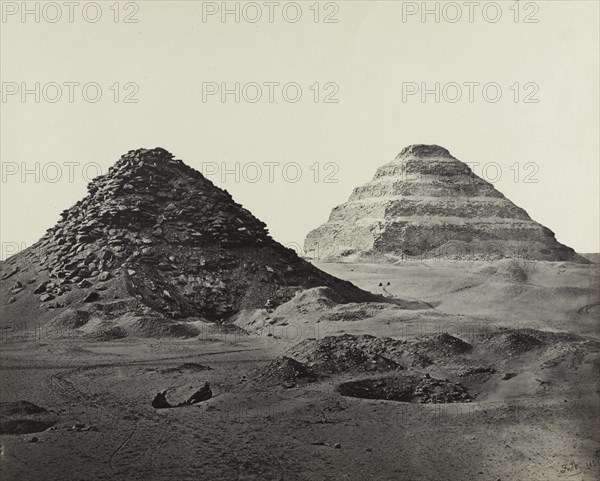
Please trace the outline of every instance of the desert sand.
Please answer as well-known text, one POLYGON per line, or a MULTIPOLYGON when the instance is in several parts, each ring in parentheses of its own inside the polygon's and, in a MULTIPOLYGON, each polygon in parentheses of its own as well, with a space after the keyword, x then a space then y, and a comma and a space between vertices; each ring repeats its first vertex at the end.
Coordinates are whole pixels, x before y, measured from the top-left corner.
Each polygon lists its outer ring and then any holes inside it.
POLYGON ((329 302, 327 289, 306 290, 270 313, 262 309, 240 314, 234 327, 195 322, 201 333, 189 338, 126 338, 100 341, 76 334, 71 338, 55 338, 48 331, 4 326, 1 351, 2 421, 0 479, 5 480, 268 480, 560 480, 597 480, 600 460, 598 395, 599 389, 598 266, 563 262, 519 261, 474 262, 430 259, 386 265, 352 264, 317 264, 319 268, 371 292, 394 299, 396 303, 340 304, 329 302), (169 403, 179 403, 208 381, 214 398, 193 406, 156 410, 149 405, 157 391, 166 390, 169 403), (360 388, 375 398, 352 397, 360 388), (415 382, 420 388, 401 389, 415 382))

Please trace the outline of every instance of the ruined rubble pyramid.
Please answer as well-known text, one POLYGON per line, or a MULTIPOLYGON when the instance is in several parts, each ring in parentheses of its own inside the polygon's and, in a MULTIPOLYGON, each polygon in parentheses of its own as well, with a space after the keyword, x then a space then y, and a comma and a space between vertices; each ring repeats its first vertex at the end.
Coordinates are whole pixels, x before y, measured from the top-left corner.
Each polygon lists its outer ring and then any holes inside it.
MULTIPOLYGON (((200 173, 176 159, 163 148, 133 150, 120 158, 105 175, 99 176, 88 185, 89 194, 71 208, 62 212, 62 219, 33 246, 2 264, 3 284, 11 289, 2 303, 5 317, 23 315, 18 306, 38 303, 41 311, 55 314, 66 308, 84 308, 94 303, 105 319, 122 310, 135 309, 141 313, 159 313, 167 318, 178 319, 195 316, 211 322, 224 321, 243 309, 262 308, 268 300, 276 304, 289 300, 297 291, 318 286, 327 286, 335 292, 341 302, 372 300, 372 295, 319 270, 271 238, 264 223, 234 201, 227 192, 215 186, 200 173), (135 302, 124 303, 124 298, 135 302)), ((82 322, 80 312, 74 324, 82 322)))
POLYGON ((333 209, 327 222, 309 233, 305 242, 305 250, 317 258, 326 251, 329 261, 390 261, 414 258, 493 259, 505 257, 517 257, 539 260, 587 262, 572 249, 559 243, 552 231, 531 219, 526 211, 512 203, 490 183, 475 175, 467 165, 453 157, 447 149, 434 145, 412 145, 403 149, 396 159, 380 167, 372 181, 354 189, 349 201, 333 209))

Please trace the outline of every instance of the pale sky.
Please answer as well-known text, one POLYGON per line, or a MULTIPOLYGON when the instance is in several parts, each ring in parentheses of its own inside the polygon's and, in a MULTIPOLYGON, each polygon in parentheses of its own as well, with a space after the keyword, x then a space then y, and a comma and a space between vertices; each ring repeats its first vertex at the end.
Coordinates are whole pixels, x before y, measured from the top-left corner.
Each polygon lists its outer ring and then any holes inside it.
POLYGON ((219 11, 202 19, 222 2, 152 1, 121 3, 116 24, 114 2, 100 2, 102 17, 94 24, 95 9, 80 1, 70 23, 68 7, 59 12, 41 4, 38 24, 34 13, 21 17, 20 2, 4 2, 1 37, 2 112, 1 117, 1 239, 4 253, 13 243, 30 245, 59 219, 59 214, 86 194, 87 179, 99 169, 105 172, 126 150, 162 146, 195 168, 240 170, 240 178, 215 174, 208 177, 267 224, 273 236, 283 244, 302 244, 307 233, 327 220, 331 209, 347 200, 353 188, 369 181, 379 166, 393 159, 405 145, 432 142, 446 147, 457 159, 474 164, 475 173, 494 181, 498 166, 502 174, 495 184, 507 197, 556 233, 558 240, 582 252, 599 252, 599 3, 595 1, 500 2, 502 17, 494 24, 495 6, 481 1, 470 22, 468 6, 456 1, 460 11, 432 1, 427 4, 441 13, 437 23, 433 13, 421 19, 420 2, 358 1, 298 3, 302 17, 292 24, 299 8, 289 2, 276 2, 271 23, 266 2, 240 3, 240 22, 230 13, 222 23, 219 11), (419 94, 402 97, 411 86, 433 88, 440 83, 439 103, 431 93, 423 102, 419 94), (214 86, 232 89, 240 82, 240 103, 230 93, 222 103, 219 93, 202 98, 214 86), (468 82, 488 84, 487 101, 475 85, 473 103, 469 102, 468 82), (31 173, 22 179, 23 168, 40 171, 40 180, 31 173), (98 102, 92 103, 96 83, 102 90, 98 102), (500 99, 492 104, 497 84, 502 90, 500 99), (450 102, 457 94, 456 83, 462 88, 462 99, 450 102), (263 97, 252 104, 257 84, 263 97), (76 82, 71 102, 67 82, 76 82), (273 103, 269 98, 269 82, 279 82, 273 86, 273 103), (22 86, 33 91, 22 101, 22 86), (38 104, 35 98, 35 82, 40 82, 38 104), (250 23, 260 8, 262 19, 250 23), (127 94, 138 103, 124 103, 127 94), (291 103, 300 86, 301 98, 291 103), (327 95, 338 103, 324 103, 327 95), (338 23, 323 23, 326 16, 338 23), (81 89, 87 83, 86 100, 81 89))

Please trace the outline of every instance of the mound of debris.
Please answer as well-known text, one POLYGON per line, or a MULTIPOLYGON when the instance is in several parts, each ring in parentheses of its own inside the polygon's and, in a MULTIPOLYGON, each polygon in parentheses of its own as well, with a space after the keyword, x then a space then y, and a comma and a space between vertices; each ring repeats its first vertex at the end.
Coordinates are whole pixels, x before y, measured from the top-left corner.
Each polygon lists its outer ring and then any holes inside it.
POLYGON ((447 333, 438 333, 433 335, 421 336, 415 339, 411 344, 410 349, 415 352, 428 353, 432 353, 438 356, 455 356, 469 352, 472 348, 471 344, 464 341, 447 333))
POLYGON ((55 420, 51 414, 45 409, 27 401, 22 400, 14 402, 0 402, 0 435, 5 435, 24 434, 41 432, 51 427, 55 424, 55 420))
POLYGON ((446 333, 425 335, 405 340, 399 340, 368 335, 356 335, 346 334, 338 336, 327 336, 320 340, 308 339, 295 346, 290 350, 289 355, 307 364, 319 372, 330 373, 401 369, 403 365, 426 367, 439 361, 458 360, 460 356, 468 353, 473 349, 471 345, 458 338, 446 333))
POLYGON ((447 362, 450 360, 456 361, 463 355, 469 353, 472 349, 472 345, 460 339, 447 333, 435 333, 437 334, 424 335, 418 336, 407 341, 406 343, 404 355, 411 366, 426 367, 437 362, 447 362))
POLYGON ((531 332, 527 332, 510 330, 502 331, 490 336, 484 341, 489 347, 495 351, 510 355, 515 355, 522 354, 529 351, 537 349, 543 346, 543 342, 531 332))
POLYGON ((485 348, 507 356, 519 355, 545 348, 573 348, 579 346, 587 346, 598 347, 598 341, 592 341, 572 333, 564 332, 543 331, 530 328, 517 329, 505 328, 504 328, 481 334, 478 340, 478 344, 485 348))
POLYGON ((404 369, 403 367, 389 357, 399 353, 403 342, 366 335, 356 336, 348 334, 338 336, 328 336, 320 340, 307 340, 300 343, 290 351, 290 355, 303 362, 316 372, 324 374, 331 374, 352 372, 381 371, 404 369))
POLYGON ((431 378, 427 375, 423 376, 411 375, 406 375, 376 379, 366 379, 342 383, 337 387, 337 391, 345 396, 369 399, 378 399, 414 403, 447 403, 470 402, 472 398, 464 386, 442 379, 431 378))
POLYGON ((467 377, 484 376, 488 377, 495 373, 496 373, 496 369, 491 366, 479 366, 467 366, 456 370, 457 376, 462 377, 467 377))
POLYGON ((315 372, 304 364, 289 357, 283 356, 277 358, 259 372, 258 379, 264 383, 269 384, 274 384, 289 388, 296 387, 297 385, 316 381, 319 377, 315 372))
MULTIPOLYGON (((117 299, 133 298, 140 309, 147 308, 167 318, 197 317, 214 322, 222 321, 243 309, 262 308, 266 302, 277 305, 287 301, 299 290, 321 286, 332 289, 338 302, 363 302, 379 298, 317 269, 271 238, 264 224, 201 174, 162 148, 131 150, 103 175, 93 180, 88 186, 89 195, 69 209, 63 211, 61 220, 34 245, 5 262, 1 267, 3 280, 12 279, 2 293, 6 319, 22 315, 22 303, 40 304, 43 310, 73 307, 77 313, 68 320, 76 326, 85 321, 86 315, 80 312, 83 307, 92 303, 101 304, 117 299)), ((120 313, 132 310, 130 305, 120 313)))
POLYGON ((456 159, 445 148, 434 145, 412 145, 403 149, 394 161, 380 167, 371 182, 355 188, 349 201, 333 209, 328 221, 308 234, 305 243, 305 251, 317 254, 326 246, 335 246, 336 250, 328 256, 330 261, 367 262, 383 262, 414 258, 496 259, 506 257, 586 263, 590 262, 570 248, 558 242, 551 230, 532 220, 526 212, 511 202, 490 183, 475 175, 468 165, 456 159))

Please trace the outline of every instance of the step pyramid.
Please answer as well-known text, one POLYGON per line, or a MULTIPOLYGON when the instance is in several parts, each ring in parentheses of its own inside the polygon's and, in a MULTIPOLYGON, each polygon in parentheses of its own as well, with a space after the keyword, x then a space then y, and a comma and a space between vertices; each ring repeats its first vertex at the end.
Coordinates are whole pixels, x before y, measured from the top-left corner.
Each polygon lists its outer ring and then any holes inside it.
POLYGON ((380 167, 371 182, 355 188, 348 202, 334 208, 327 222, 308 234, 305 243, 305 250, 317 258, 326 251, 329 261, 390 261, 414 258, 490 259, 506 257, 517 257, 540 260, 587 262, 572 249, 558 242, 553 232, 530 218, 526 211, 512 203, 490 183, 475 175, 467 165, 451 155, 449 151, 436 145, 412 145, 403 149, 393 161, 380 167))

